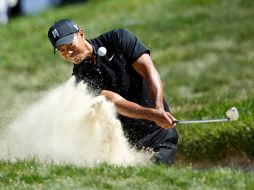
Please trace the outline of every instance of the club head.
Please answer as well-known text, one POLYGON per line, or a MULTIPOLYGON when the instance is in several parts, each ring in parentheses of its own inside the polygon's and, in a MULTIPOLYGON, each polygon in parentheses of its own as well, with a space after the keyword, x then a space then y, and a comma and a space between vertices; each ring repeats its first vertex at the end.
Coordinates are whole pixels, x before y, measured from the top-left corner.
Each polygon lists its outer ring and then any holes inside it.
POLYGON ((238 120, 239 116, 237 108, 234 107, 230 108, 228 111, 227 109, 226 115, 229 120, 230 121, 234 121, 238 120))

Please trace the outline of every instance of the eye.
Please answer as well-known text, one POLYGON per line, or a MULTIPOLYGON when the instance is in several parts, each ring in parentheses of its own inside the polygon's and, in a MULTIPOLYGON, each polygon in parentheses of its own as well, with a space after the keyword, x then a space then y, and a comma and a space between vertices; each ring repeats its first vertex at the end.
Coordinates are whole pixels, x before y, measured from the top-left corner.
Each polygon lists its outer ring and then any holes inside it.
POLYGON ((71 44, 70 44, 67 49, 68 50, 74 51, 75 49, 75 45, 71 44))
POLYGON ((57 49, 57 50, 59 53, 63 53, 64 51, 64 49, 57 49))

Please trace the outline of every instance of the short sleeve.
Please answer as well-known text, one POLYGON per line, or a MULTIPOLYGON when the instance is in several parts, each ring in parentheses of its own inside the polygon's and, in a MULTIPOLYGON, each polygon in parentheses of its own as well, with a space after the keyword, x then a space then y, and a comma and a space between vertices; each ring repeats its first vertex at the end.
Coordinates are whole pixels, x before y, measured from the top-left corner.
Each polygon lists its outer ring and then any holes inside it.
POLYGON ((137 39, 137 37, 127 30, 123 29, 116 29, 118 30, 114 30, 115 40, 116 40, 115 43, 116 45, 122 53, 126 60, 127 60, 132 63, 137 59, 144 53, 146 53, 150 54, 150 51, 145 47, 141 41, 137 39))

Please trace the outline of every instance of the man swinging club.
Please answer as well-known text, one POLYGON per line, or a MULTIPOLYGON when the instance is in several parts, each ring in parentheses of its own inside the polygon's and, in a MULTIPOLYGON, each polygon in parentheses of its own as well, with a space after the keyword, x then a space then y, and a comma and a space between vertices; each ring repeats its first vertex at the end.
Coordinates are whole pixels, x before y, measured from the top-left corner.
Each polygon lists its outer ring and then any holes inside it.
POLYGON ((48 37, 55 51, 57 50, 61 58, 72 63, 73 63, 73 75, 75 75, 77 82, 84 81, 92 89, 100 95, 104 96, 115 105, 118 113, 118 117, 122 124, 125 135, 131 144, 137 148, 149 148, 156 152, 153 160, 157 163, 171 164, 175 162, 178 137, 176 129, 173 123, 174 119, 169 110, 169 108, 163 97, 163 89, 159 75, 155 68, 150 56, 150 52, 133 34, 126 30, 122 29, 113 30, 105 33, 93 39, 85 39, 84 31, 78 27, 78 25, 69 19, 63 19, 54 23, 48 30, 48 37), (102 53, 100 49, 98 56, 98 48, 104 47, 102 53))

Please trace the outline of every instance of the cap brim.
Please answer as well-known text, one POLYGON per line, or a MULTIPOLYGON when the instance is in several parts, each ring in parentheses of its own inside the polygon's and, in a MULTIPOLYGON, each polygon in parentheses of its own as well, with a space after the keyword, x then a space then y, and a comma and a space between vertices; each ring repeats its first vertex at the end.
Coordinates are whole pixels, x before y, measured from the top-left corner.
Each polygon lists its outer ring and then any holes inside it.
POLYGON ((70 34, 66 36, 64 36, 64 37, 59 39, 59 40, 56 41, 55 47, 60 46, 58 45, 63 45, 72 43, 74 38, 74 33, 73 33, 71 34, 70 34))

